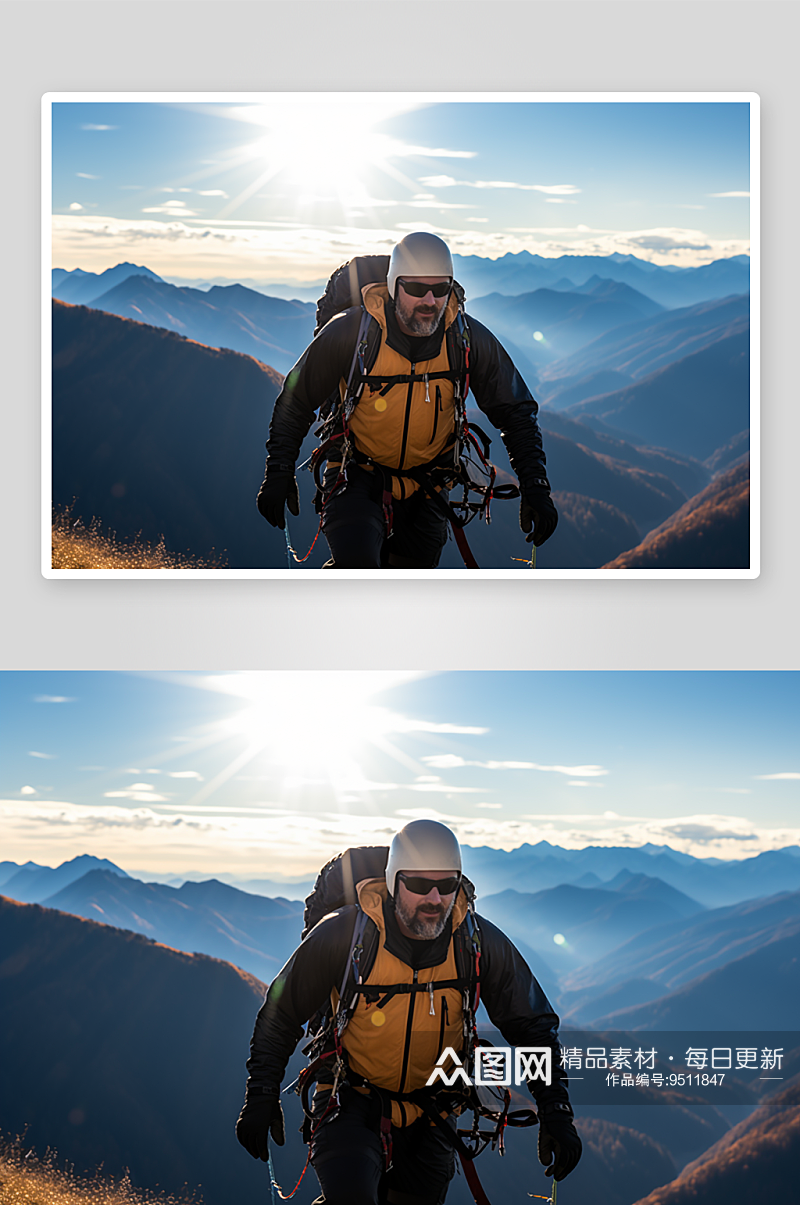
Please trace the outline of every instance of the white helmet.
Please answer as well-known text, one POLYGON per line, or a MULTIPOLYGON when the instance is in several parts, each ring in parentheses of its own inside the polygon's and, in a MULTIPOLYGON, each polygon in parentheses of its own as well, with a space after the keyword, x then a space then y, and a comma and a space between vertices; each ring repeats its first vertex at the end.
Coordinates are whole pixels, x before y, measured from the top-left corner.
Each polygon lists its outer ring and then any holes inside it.
POLYGON ((436 235, 426 232, 416 232, 406 235, 394 248, 391 255, 387 278, 387 285, 390 296, 395 299, 397 277, 432 276, 448 276, 452 279, 454 274, 452 257, 449 249, 444 241, 436 235))
POLYGON ((391 843, 386 869, 386 880, 389 893, 394 898, 397 872, 402 871, 446 871, 461 872, 462 866, 460 847, 455 835, 444 824, 431 820, 422 819, 410 822, 396 834, 391 843))

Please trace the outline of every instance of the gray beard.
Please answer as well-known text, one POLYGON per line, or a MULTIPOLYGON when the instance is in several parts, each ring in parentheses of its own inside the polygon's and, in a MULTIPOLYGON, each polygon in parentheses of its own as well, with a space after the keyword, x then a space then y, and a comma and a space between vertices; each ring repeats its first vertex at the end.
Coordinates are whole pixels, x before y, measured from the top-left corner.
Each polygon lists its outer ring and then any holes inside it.
POLYGON ((446 306, 433 316, 425 316, 416 313, 414 305, 407 306, 398 298, 395 302, 395 309, 401 320, 415 336, 420 337, 432 335, 438 327, 444 315, 446 306))
POLYGON ((455 903, 455 895, 448 908, 436 916, 427 917, 419 911, 419 907, 405 909, 399 898, 395 898, 395 912, 399 918, 417 938, 429 940, 436 938, 442 933, 451 914, 455 903))

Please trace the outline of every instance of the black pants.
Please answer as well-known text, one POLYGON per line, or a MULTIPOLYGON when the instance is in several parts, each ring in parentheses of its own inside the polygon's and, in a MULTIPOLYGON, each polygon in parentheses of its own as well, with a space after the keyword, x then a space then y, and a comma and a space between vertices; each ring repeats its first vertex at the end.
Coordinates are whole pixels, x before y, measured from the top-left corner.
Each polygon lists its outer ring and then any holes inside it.
MULTIPOLYGON (((380 1102, 374 1094, 366 1096, 345 1085, 340 1092, 341 1109, 323 1120, 312 1139, 311 1161, 323 1192, 313 1205, 443 1205, 455 1167, 455 1152, 425 1116, 408 1127, 392 1128, 392 1165, 387 1173, 380 1135, 380 1102)), ((313 1110, 318 1116, 328 1104, 329 1093, 317 1092, 313 1110)))
MULTIPOLYGON (((368 471, 351 462, 346 471, 347 487, 329 500, 323 509, 323 531, 331 550, 332 559, 327 568, 436 568, 447 537, 448 527, 447 520, 431 499, 419 488, 406 500, 393 500, 391 534, 387 537, 382 501, 383 483, 381 474, 368 471)), ((338 474, 338 467, 328 466, 323 479, 323 496, 332 488, 338 474)), ((446 501, 449 495, 443 490, 441 497, 446 501)))

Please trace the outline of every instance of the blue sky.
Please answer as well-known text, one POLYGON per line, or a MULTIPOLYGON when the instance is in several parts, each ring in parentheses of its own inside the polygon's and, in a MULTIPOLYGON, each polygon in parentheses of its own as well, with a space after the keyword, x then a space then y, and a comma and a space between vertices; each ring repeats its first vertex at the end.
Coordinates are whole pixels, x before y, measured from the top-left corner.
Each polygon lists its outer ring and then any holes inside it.
POLYGON ((525 249, 542 255, 627 253, 658 263, 689 267, 749 250, 749 105, 741 102, 461 102, 388 94, 273 94, 256 103, 57 101, 52 106, 53 266, 99 271, 125 259, 146 265, 163 276, 305 282, 320 280, 352 253, 385 251, 409 229, 435 229, 460 253, 496 256, 525 249))
POLYGON ((110 858, 125 868, 165 873, 192 870, 277 876, 308 873, 349 843, 383 843, 410 818, 433 815, 452 825, 463 843, 507 848, 544 839, 563 846, 664 844, 698 856, 737 858, 799 842, 800 761, 797 744, 800 686, 798 673, 606 672, 476 672, 413 674, 376 671, 146 674, 107 672, 7 672, 0 675, 0 845, 4 858, 54 865, 84 852, 110 858))

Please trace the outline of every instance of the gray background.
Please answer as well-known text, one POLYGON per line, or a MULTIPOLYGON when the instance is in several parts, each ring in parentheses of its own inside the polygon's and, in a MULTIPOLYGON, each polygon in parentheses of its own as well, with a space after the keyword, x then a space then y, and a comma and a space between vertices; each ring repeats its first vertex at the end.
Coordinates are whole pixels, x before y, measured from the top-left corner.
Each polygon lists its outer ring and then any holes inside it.
POLYGON ((4 279, 2 295, 3 369, 2 507, 4 539, 0 668, 303 668, 318 667, 537 668, 794 668, 798 665, 796 497, 798 319, 795 238, 791 230, 798 202, 796 4, 783 2, 493 3, 424 2, 290 3, 29 2, 0 6, 8 52, 2 74, 4 279), (546 581, 521 573, 519 581, 407 581, 310 581, 298 574, 284 581, 183 580, 49 581, 40 576, 39 126, 41 94, 50 91, 221 91, 342 90, 526 91, 753 91, 762 97, 762 573, 754 581, 546 581))

